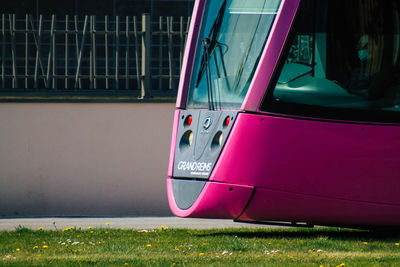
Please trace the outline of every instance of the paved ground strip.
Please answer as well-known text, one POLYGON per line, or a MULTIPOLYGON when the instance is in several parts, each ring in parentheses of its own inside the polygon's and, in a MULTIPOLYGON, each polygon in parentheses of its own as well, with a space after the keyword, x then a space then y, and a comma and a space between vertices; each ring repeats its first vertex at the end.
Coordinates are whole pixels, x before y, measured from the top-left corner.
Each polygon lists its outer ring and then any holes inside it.
POLYGON ((66 218, 64 217, 48 217, 44 218, 6 218, 0 219, 0 230, 14 230, 20 227, 24 227, 35 230, 42 226, 44 230, 56 230, 64 229, 70 226, 85 229, 89 227, 104 228, 108 227, 122 229, 153 229, 161 226, 162 225, 171 228, 207 229, 212 229, 253 227, 260 228, 270 227, 270 226, 239 223, 233 222, 232 220, 210 219, 199 219, 170 217, 81 217, 66 218))

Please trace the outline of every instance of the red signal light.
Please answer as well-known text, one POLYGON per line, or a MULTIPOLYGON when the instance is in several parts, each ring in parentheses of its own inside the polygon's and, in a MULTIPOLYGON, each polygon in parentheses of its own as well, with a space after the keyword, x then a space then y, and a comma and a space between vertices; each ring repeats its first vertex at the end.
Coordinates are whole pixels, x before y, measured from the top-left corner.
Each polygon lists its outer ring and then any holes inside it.
POLYGON ((186 119, 186 125, 189 126, 192 124, 193 119, 191 115, 189 115, 186 119))
POLYGON ((226 118, 224 122, 224 126, 226 127, 229 126, 230 122, 230 117, 229 116, 227 117, 226 118))

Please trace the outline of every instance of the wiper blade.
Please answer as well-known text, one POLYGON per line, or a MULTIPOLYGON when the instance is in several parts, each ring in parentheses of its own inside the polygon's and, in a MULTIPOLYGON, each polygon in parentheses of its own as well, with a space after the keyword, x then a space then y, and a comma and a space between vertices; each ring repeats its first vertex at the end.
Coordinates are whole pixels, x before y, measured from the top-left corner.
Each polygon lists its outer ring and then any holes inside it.
POLYGON ((207 48, 208 49, 203 49, 203 56, 198 74, 196 84, 197 88, 204 74, 204 72, 206 68, 206 64, 204 54, 207 54, 207 58, 209 58, 218 43, 217 41, 217 37, 221 27, 222 23, 223 13, 224 15, 226 4, 226 0, 224 0, 224 1, 219 11, 212 27, 209 33, 207 38, 202 39, 203 47, 204 48, 204 41, 208 42, 207 48))
POLYGON ((215 110, 213 96, 212 84, 211 77, 210 67, 209 60, 210 54, 207 52, 209 47, 209 40, 210 39, 206 38, 202 40, 203 50, 204 48, 203 56, 203 60, 205 68, 206 76, 207 90, 208 102, 209 106, 209 110, 215 110))

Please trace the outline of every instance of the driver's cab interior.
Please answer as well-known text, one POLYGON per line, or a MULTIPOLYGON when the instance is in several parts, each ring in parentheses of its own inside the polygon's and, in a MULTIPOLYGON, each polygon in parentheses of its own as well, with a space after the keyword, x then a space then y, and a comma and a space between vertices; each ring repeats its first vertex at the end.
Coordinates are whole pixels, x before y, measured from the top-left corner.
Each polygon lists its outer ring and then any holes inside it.
POLYGON ((399 69, 400 39, 400 3, 395 0, 382 1, 376 0, 359 0, 355 1, 337 0, 318 1, 314 0, 303 0, 300 5, 291 36, 287 47, 283 65, 273 94, 274 100, 300 104, 344 108, 374 110, 372 109, 400 111, 400 73, 399 69))

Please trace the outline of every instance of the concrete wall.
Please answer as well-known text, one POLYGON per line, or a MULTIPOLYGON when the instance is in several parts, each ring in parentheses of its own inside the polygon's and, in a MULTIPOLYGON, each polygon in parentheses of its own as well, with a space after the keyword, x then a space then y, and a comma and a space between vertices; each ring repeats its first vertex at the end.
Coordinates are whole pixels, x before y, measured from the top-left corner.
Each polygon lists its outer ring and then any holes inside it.
POLYGON ((166 194, 165 183, 167 173, 174 104, 129 103, 0 103, 0 216, 83 216, 87 215, 104 216, 170 215, 166 194))

